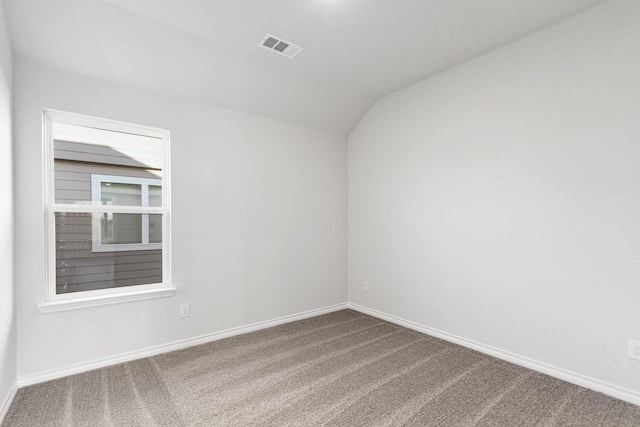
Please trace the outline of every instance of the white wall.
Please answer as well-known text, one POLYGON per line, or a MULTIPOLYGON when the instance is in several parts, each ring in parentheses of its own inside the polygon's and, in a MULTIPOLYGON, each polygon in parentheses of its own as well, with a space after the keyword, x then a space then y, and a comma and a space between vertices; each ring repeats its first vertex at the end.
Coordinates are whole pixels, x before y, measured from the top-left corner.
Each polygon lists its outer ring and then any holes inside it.
POLYGON ((640 40, 640 1, 616 0, 379 100, 349 137, 349 301, 379 311, 640 393, 640 361, 627 359, 627 338, 640 339, 640 40), (363 292, 363 281, 371 282, 371 292, 363 292))
POLYGON ((16 325, 13 264, 13 237, 14 221, 12 149, 12 114, 11 110, 12 84, 12 55, 2 3, 0 1, 0 419, 1 421, 4 402, 10 397, 16 378, 16 325))
POLYGON ((346 302, 346 169, 347 154, 346 137, 177 98, 161 97, 31 64, 19 58, 15 60, 16 213, 16 267, 18 319, 18 378, 31 377, 61 368, 257 322, 346 302), (41 118, 44 107, 164 128, 171 131, 172 163, 172 218, 173 282, 180 289, 175 297, 42 315, 36 306, 44 301, 45 261, 42 205, 41 118), (179 319, 179 303, 191 303, 191 318, 179 319))

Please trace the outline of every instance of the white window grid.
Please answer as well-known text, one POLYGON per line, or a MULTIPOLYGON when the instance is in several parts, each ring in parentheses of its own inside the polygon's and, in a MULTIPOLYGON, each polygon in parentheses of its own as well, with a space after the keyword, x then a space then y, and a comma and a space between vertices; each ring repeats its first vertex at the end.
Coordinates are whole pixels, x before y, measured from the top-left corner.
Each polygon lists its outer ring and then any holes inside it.
MULTIPOLYGON (((162 249, 162 243, 149 243, 149 213, 141 213, 142 242, 138 244, 102 244, 101 215, 106 212, 93 214, 92 227, 92 252, 99 252, 126 251, 145 250, 162 249)), ((158 186, 162 187, 162 179, 141 178, 136 177, 93 174, 91 176, 91 189, 92 201, 94 205, 108 206, 110 205, 102 205, 101 188, 101 183, 112 183, 133 184, 141 186, 141 207, 149 207, 149 186, 158 186)))

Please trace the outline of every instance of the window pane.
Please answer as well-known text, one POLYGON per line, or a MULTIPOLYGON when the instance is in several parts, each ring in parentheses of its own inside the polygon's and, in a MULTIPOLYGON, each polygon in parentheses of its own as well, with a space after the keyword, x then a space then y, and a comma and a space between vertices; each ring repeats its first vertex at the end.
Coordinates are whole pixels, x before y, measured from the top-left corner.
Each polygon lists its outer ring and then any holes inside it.
POLYGON ((109 182, 101 182, 101 201, 103 205, 134 206, 142 206, 142 186, 139 184, 132 184, 109 182))
POLYGON ((149 193, 149 197, 148 206, 151 207, 162 207, 162 187, 155 185, 149 185, 148 188, 149 193))
POLYGON ((91 179, 92 174, 150 179, 162 179, 162 139, 140 135, 59 123, 53 123, 54 172, 54 191, 56 203, 75 204, 102 204, 102 201, 92 196, 91 179))
POLYGON ((103 245, 118 244, 139 244, 143 243, 142 238, 142 214, 106 213, 101 214, 101 242, 103 245))
POLYGON ((162 243, 162 215, 158 214, 149 214, 149 243, 162 243))
MULTIPOLYGON (((75 213, 55 213, 56 255, 56 294, 157 283, 162 283, 162 249, 146 250, 93 252, 92 231, 93 221, 101 221, 107 214, 75 213)), ((130 215, 128 214, 113 214, 117 224, 119 215, 130 215)), ((139 222, 141 222, 140 215, 134 215, 139 222)), ((134 221, 130 217, 124 221, 134 221)))

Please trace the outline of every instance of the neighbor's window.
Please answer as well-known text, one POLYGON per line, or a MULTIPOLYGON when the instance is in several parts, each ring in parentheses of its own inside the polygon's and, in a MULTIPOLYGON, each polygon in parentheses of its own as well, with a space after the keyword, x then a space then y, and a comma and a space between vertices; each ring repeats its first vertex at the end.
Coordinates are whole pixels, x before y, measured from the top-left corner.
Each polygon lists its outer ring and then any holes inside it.
POLYGON ((54 307, 67 307, 78 300, 96 302, 138 298, 172 294, 175 290, 169 285, 169 187, 168 174, 169 132, 163 130, 68 113, 45 110, 44 117, 45 189, 47 194, 46 217, 48 249, 48 271, 47 302, 40 307, 44 312, 54 307))
MULTIPOLYGON (((93 251, 98 252, 162 249, 162 215, 145 213, 140 215, 123 213, 102 213, 94 215, 92 231, 92 239, 93 251)), ((109 206, 124 206, 162 207, 162 181, 157 179, 91 174, 91 183, 92 201, 109 206)))

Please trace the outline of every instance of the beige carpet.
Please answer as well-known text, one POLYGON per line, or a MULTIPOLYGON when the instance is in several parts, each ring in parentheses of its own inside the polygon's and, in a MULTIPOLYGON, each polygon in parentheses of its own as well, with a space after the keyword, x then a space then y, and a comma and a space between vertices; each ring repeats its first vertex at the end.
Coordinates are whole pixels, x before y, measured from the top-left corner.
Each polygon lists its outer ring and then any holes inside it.
POLYGON ((2 427, 25 426, 409 426, 640 426, 640 407, 612 398, 350 310, 345 310, 211 343, 20 389, 2 427))

